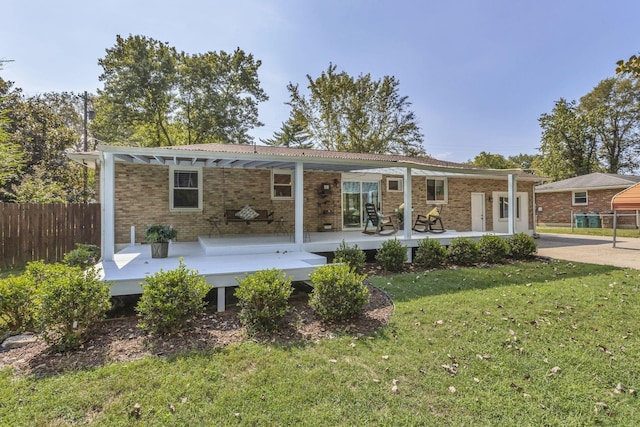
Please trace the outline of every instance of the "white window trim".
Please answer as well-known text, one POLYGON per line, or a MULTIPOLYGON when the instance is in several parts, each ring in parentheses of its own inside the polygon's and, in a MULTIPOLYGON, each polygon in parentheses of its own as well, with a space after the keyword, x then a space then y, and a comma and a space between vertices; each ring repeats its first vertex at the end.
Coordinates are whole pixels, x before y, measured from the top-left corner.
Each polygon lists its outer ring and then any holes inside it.
POLYGON ((386 188, 388 192, 403 192, 404 190, 404 179, 402 178, 393 178, 389 177, 388 179, 387 177, 387 188, 386 188), (397 182, 397 185, 398 189, 391 189, 390 187, 390 183, 393 182, 397 182))
MULTIPOLYGON (((502 193, 494 192, 493 195, 495 202, 497 203, 496 218, 498 222, 508 222, 510 218, 506 217, 500 217, 500 203, 499 201, 501 197, 508 199, 508 193, 502 193)), ((522 199, 523 195, 520 192, 516 194, 517 205, 516 210, 516 222, 521 222, 523 217, 522 206, 522 199), (518 217, 518 211, 520 215, 518 217)), ((528 213, 524 213, 524 215, 528 215, 528 213)))
POLYGON ((295 176, 293 170, 285 169, 271 169, 271 200, 293 200, 295 192, 295 184, 294 180, 295 176), (280 196, 276 196, 274 190, 275 182, 274 175, 277 174, 289 174, 291 177, 291 196, 285 196, 287 197, 280 196))
POLYGON ((198 212, 202 211, 203 201, 203 171, 201 167, 187 166, 170 166, 169 171, 169 212, 198 212), (198 208, 174 208, 174 173, 177 171, 187 171, 191 172, 194 171, 198 172, 198 208))
POLYGON ((587 206, 588 204, 588 191, 584 190, 582 191, 572 191, 572 206, 587 206), (576 203, 575 201, 575 197, 576 193, 585 193, 585 199, 586 199, 585 203, 576 203))
POLYGON ((437 177, 433 176, 435 177, 427 177, 425 181, 426 186, 425 189, 425 195, 427 199, 425 203, 433 205, 444 204, 448 204, 448 182, 447 177, 437 177), (444 200, 429 200, 428 197, 428 190, 427 188, 428 184, 428 180, 439 180, 444 181, 444 200))

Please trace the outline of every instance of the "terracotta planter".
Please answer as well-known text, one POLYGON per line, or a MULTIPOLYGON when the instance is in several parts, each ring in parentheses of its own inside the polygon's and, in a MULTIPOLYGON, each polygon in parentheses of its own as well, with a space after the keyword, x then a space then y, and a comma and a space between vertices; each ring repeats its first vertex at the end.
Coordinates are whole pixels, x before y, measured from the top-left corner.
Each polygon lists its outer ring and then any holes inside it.
POLYGON ((168 256, 168 252, 169 242, 154 242, 156 243, 151 243, 151 254, 152 258, 167 258, 168 256))

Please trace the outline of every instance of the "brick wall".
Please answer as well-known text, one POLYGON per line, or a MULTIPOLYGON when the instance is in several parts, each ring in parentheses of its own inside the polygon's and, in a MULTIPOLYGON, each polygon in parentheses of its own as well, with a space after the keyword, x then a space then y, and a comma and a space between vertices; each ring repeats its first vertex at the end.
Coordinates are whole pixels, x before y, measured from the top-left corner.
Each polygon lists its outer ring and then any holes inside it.
MULTIPOLYGON (((282 217, 287 228, 292 227, 294 222, 294 200, 271 200, 271 170, 203 168, 203 212, 169 212, 169 166, 145 166, 117 163, 116 168, 115 216, 116 230, 116 243, 127 243, 130 239, 130 226, 136 226, 136 242, 144 241, 144 226, 151 223, 161 223, 170 224, 179 230, 177 241, 195 241, 199 235, 208 235, 211 230, 208 218, 217 216, 220 229, 225 234, 252 234, 269 233, 275 231, 277 221, 282 217), (223 218, 226 209, 239 209, 248 204, 255 209, 273 211, 275 221, 270 224, 263 222, 231 222, 226 225, 223 218)), ((339 228, 340 220, 340 174, 328 172, 305 172, 304 181, 304 189, 306 210, 304 216, 305 223, 313 232, 323 227, 323 223, 331 223, 333 229, 339 228), (319 195, 323 183, 331 184, 331 195, 319 195)))
MULTIPOLYGON (((224 234, 261 234, 275 231, 279 218, 283 219, 288 230, 294 223, 294 200, 271 200, 271 170, 203 168, 203 212, 169 212, 169 166, 143 166, 117 162, 115 177, 115 205, 116 243, 128 243, 130 239, 130 226, 136 226, 136 242, 144 241, 144 227, 152 222, 170 224, 179 230, 177 241, 195 241, 199 235, 207 235, 212 230, 207 218, 218 217, 219 226, 224 234), (239 209, 248 204, 255 209, 273 211, 275 221, 270 224, 263 222, 231 222, 226 225, 223 218, 225 209, 239 209)), ((323 230, 325 224, 331 224, 332 230, 341 230, 341 174, 332 172, 307 172, 304 176, 304 224, 310 231, 323 230), (323 184, 328 184, 330 191, 322 191, 323 184)), ((490 200, 493 191, 507 192, 507 180, 448 178, 448 202, 443 209, 443 221, 446 228, 464 231, 471 230, 471 192, 483 192, 485 196, 487 230, 492 231, 492 204, 490 200)), ((412 177, 413 211, 411 225, 418 214, 424 214, 433 207, 426 204, 426 177, 412 177)), ((392 213, 404 202, 403 192, 387 192, 386 179, 389 175, 385 175, 381 183, 382 205, 383 214, 392 213)), ((533 184, 528 182, 518 182, 518 191, 528 192, 531 206, 533 184)), ((529 225, 534 223, 530 214, 529 225)))
MULTIPOLYGON (((537 211, 537 217, 538 225, 543 226, 570 226, 572 221, 572 212, 576 213, 593 212, 597 213, 606 212, 611 212, 611 200, 615 194, 619 193, 622 189, 591 190, 588 191, 588 205, 580 206, 572 206, 573 196, 573 191, 545 193, 536 193, 536 201, 537 207, 543 209, 537 211)), ((620 217, 618 223, 622 228, 635 227, 635 216, 626 216, 635 212, 623 212, 625 216, 620 217)), ((610 222, 605 224, 609 226, 610 222)))
MULTIPOLYGON (((442 216, 445 228, 461 231, 471 231, 471 193, 485 193, 485 215, 487 231, 493 231, 493 207, 491 198, 494 191, 504 192, 508 191, 506 179, 502 180, 475 178, 447 178, 448 196, 447 204, 443 205, 442 216)), ((425 214, 436 205, 426 203, 426 177, 412 176, 412 199, 413 211, 411 223, 412 226, 418 214, 425 214)), ((382 183, 383 213, 393 213, 404 201, 404 195, 400 192, 388 192, 386 181, 389 177, 399 178, 403 176, 384 175, 382 183)), ((529 219, 529 229, 533 228, 533 215, 531 207, 533 203, 533 182, 518 181, 517 186, 517 192, 527 192, 530 206, 529 219)))

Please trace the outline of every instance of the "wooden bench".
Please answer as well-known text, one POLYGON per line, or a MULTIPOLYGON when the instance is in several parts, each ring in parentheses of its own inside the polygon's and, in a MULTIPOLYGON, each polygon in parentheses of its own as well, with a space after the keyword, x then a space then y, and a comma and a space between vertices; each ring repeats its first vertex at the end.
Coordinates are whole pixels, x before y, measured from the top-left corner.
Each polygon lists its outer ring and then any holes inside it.
POLYGON ((249 220, 244 219, 236 216, 236 213, 242 209, 226 209, 225 212, 225 224, 229 224, 231 222, 244 222, 249 225, 252 222, 266 222, 269 224, 274 221, 274 212, 270 212, 266 210, 253 209, 259 214, 256 218, 249 220))

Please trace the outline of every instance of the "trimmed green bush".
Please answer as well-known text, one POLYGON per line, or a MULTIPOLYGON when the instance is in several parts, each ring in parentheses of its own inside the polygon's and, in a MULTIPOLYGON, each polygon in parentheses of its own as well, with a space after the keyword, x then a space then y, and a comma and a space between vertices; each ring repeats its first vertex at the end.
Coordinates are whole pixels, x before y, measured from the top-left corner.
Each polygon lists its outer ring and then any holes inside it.
POLYGON ((8 330, 14 332, 20 332, 34 327, 35 313, 34 307, 36 294, 36 287, 34 282, 26 275, 12 276, 4 279, 0 279, 0 319, 5 323, 8 330))
POLYGON ((404 268, 404 264, 408 261, 407 251, 407 247, 403 245, 399 240, 395 239, 391 240, 386 240, 376 252, 376 261, 386 270, 394 272, 401 272, 404 268))
POLYGON ((510 248, 511 257, 515 259, 525 259, 531 256, 537 252, 537 246, 533 237, 525 233, 517 233, 508 238, 507 242, 510 248))
POLYGON ((455 265, 466 266, 472 265, 478 261, 479 256, 477 243, 473 240, 463 237, 457 237, 452 239, 447 249, 447 260, 455 265))
POLYGON ((261 270, 238 281, 239 285, 234 294, 238 299, 238 305, 240 309, 239 318, 249 331, 271 331, 278 327, 289 308, 289 298, 293 291, 290 280, 283 271, 275 269, 261 270))
POLYGON ((309 300, 309 304, 321 317, 325 321, 337 321, 352 318, 359 314, 363 308, 369 301, 369 291, 364 282, 366 276, 358 274, 346 264, 332 264, 319 267, 309 275, 314 288, 309 300))
POLYGON ((344 240, 343 240, 338 248, 334 253, 334 258, 335 262, 341 262, 345 263, 355 271, 358 273, 361 273, 365 265, 366 259, 366 254, 359 248, 356 243, 353 247, 349 247, 344 240))
POLYGON ((90 244, 85 244, 77 243, 75 249, 68 253, 64 256, 63 263, 70 266, 77 267, 86 268, 96 264, 100 257, 100 249, 98 246, 90 244))
POLYGON ((437 268, 443 265, 446 260, 446 248, 436 239, 431 239, 427 238, 420 241, 415 256, 414 263, 422 267, 429 268, 437 268))
POLYGON ((484 235, 478 240, 479 257, 481 261, 488 263, 502 263, 507 257, 510 251, 509 244, 501 237, 494 235, 484 235))
POLYGON ((45 341, 61 352, 79 347, 99 321, 103 319, 111 306, 109 291, 109 284, 101 281, 97 270, 93 267, 86 270, 76 267, 71 267, 59 264, 48 265, 40 264, 27 268, 27 274, 44 278, 38 285, 37 321, 44 334, 45 341))
POLYGON ((177 332, 186 328, 189 321, 202 313, 206 304, 204 298, 210 289, 210 287, 202 276, 195 270, 187 269, 181 257, 178 268, 167 271, 160 270, 151 276, 146 277, 145 282, 141 283, 142 289, 142 294, 135 309, 140 317, 138 326, 144 330, 162 335, 177 332))

